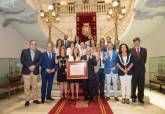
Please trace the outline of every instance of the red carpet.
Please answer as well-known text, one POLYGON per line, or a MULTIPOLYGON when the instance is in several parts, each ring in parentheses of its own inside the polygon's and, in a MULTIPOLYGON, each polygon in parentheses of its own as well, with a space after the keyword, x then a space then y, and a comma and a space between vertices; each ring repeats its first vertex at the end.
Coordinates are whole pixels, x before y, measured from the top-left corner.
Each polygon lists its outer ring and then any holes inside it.
POLYGON ((75 106, 75 101, 71 100, 59 100, 58 102, 51 110, 48 114, 113 114, 113 113, 108 103, 105 99, 101 99, 100 97, 94 100, 95 101, 90 102, 88 107, 84 108, 85 107, 77 108, 75 106))

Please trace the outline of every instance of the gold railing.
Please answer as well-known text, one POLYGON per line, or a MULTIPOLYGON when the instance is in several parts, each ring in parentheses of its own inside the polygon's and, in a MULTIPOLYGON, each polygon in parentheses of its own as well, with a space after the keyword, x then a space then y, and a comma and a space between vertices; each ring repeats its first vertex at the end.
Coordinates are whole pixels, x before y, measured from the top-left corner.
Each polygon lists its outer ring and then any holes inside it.
POLYGON ((57 6, 60 8, 58 8, 61 15, 71 15, 76 13, 77 12, 96 12, 100 14, 104 13, 103 14, 107 13, 108 9, 111 5, 110 3, 98 3, 96 4, 73 4, 61 5, 57 6))

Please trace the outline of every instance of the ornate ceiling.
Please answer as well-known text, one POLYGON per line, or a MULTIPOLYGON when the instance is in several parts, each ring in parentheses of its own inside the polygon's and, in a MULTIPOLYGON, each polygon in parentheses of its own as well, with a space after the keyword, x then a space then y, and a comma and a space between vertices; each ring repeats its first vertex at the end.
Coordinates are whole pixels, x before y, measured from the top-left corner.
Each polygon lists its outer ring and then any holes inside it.
MULTIPOLYGON (((18 29, 17 30, 22 36, 28 40, 33 37, 35 37, 40 43, 43 46, 47 39, 48 34, 46 26, 40 21, 39 12, 42 7, 46 8, 48 4, 53 4, 51 3, 55 1, 53 0, 0 0, 0 17, 4 17, 1 19, 3 20, 1 24, 5 27, 6 27, 10 24, 12 25, 14 29, 18 29), (34 29, 35 27, 35 31, 34 33, 34 29)), ((165 0, 122 0, 122 4, 124 4, 127 8, 131 8, 130 10, 130 14, 125 21, 121 21, 120 24, 121 25, 120 30, 120 35, 124 37, 124 33, 127 37, 127 32, 124 31, 130 31, 131 26, 133 22, 137 22, 136 20, 148 21, 148 20, 156 18, 157 17, 165 17, 165 0), (128 7, 131 1, 134 2, 138 2, 137 6, 134 9, 134 3, 130 5, 132 7, 128 7)), ((51 34, 55 34, 54 35, 58 33, 58 37, 59 37, 65 32, 60 28, 55 27, 54 32, 51 34)), ((107 31, 103 30, 102 30, 104 34, 102 35, 112 35, 113 33, 113 25, 107 31)), ((59 1, 65 3, 67 0, 61 0, 59 1)), ((156 26, 156 22, 153 21, 154 26, 156 26)), ((72 2, 75 0, 68 0, 70 2, 72 2)), ((91 0, 91 2, 93 1, 97 1, 95 0, 91 0)), ((112 1, 110 0, 106 0, 106 2, 108 1, 112 1)), ((76 0, 79 1, 81 0, 76 0)))

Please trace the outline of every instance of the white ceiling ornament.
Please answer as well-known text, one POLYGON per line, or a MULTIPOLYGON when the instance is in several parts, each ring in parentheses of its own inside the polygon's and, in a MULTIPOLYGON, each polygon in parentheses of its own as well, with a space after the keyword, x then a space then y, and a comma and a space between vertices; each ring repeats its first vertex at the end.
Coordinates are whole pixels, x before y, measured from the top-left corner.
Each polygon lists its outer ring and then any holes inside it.
POLYGON ((8 25, 12 22, 16 22, 29 24, 36 23, 37 21, 38 12, 34 10, 27 4, 26 5, 26 0, 6 0, 9 2, 5 2, 5 6, 11 6, 9 7, 4 7, 6 8, 2 7, 6 10, 0 10, 4 12, 4 22, 2 22, 3 27, 9 26, 8 25), (23 7, 19 7, 19 5, 21 6, 23 7), (20 4, 18 3, 19 1, 20 3, 20 4), (11 10, 13 11, 10 11, 11 10))
POLYGON ((15 21, 16 22, 30 24, 37 22, 37 12, 28 12, 26 13, 25 13, 20 16, 13 16, 7 17, 3 23, 2 22, 3 27, 5 27, 9 25, 11 21, 12 22, 15 21))
POLYGON ((150 11, 140 10, 135 10, 135 19, 141 20, 146 19, 153 19, 154 17, 163 16, 165 19, 165 12, 161 11, 163 12, 154 11, 150 11))
POLYGON ((24 11, 26 7, 26 1, 24 0, 0 0, 0 12, 7 13, 19 13, 24 11))
POLYGON ((160 7, 165 6, 165 0, 148 0, 145 2, 145 6, 150 7, 154 7, 152 8, 156 7, 160 7))
POLYGON ((144 6, 143 7, 139 7, 135 9, 135 19, 139 20, 148 19, 154 19, 152 18, 160 16, 165 17, 165 0, 147 0, 144 2, 144 6))

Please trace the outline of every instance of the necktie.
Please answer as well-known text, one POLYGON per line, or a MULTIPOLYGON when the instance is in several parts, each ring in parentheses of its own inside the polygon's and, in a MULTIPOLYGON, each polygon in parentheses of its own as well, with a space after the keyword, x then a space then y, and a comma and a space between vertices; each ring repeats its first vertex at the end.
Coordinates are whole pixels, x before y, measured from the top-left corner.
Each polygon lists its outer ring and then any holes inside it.
POLYGON ((140 56, 140 50, 141 49, 137 48, 137 54, 139 58, 140 56))
POLYGON ((87 62, 89 60, 89 56, 87 56, 87 62))
POLYGON ((64 46, 67 47, 67 43, 65 39, 64 43, 65 41, 64 46))
POLYGON ((110 61, 112 60, 112 51, 109 51, 110 61))
POLYGON ((33 62, 35 56, 35 52, 33 51, 31 51, 31 56, 33 62))
POLYGON ((51 61, 51 52, 49 52, 49 58, 51 61))
POLYGON ((74 57, 74 61, 76 61, 76 57, 74 57))
POLYGON ((99 53, 100 59, 100 69, 101 67, 101 52, 99 53))
POLYGON ((91 40, 90 39, 90 43, 89 46, 92 47, 91 40))

